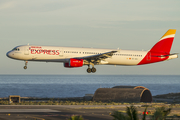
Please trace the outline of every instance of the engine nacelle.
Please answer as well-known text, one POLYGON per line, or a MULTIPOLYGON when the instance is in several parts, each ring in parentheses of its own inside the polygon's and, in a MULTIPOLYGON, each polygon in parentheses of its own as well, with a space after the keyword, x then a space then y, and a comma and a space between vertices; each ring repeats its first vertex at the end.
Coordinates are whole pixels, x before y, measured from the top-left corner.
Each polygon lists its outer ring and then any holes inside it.
POLYGON ((68 61, 70 62, 64 63, 64 67, 72 68, 73 67, 82 67, 83 65, 83 59, 76 59, 72 58, 68 61))

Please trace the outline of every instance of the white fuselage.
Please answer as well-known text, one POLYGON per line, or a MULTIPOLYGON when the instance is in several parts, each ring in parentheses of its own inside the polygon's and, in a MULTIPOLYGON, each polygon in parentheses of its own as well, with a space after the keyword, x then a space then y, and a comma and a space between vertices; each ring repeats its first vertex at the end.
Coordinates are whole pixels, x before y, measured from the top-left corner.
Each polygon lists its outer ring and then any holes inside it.
POLYGON ((119 65, 137 65, 146 55, 148 51, 138 51, 126 50, 108 49, 103 49, 87 48, 83 48, 67 47, 63 47, 45 46, 30 46, 26 45, 24 46, 20 46, 16 47, 20 50, 13 50, 8 52, 7 55, 12 58, 14 59, 28 61, 36 61, 55 62, 69 62, 67 61, 71 58, 76 58, 94 55, 103 53, 115 50, 119 52, 114 53, 112 57, 101 61, 99 64, 119 65))

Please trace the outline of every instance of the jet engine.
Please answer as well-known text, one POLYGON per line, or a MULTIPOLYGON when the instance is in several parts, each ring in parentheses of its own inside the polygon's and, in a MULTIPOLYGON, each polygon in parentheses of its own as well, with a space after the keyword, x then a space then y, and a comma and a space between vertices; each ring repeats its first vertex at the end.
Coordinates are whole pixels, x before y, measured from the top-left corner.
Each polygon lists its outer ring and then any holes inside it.
POLYGON ((69 61, 69 62, 64 63, 64 67, 72 68, 73 67, 82 67, 83 65, 83 59, 77 59, 71 58, 69 61))

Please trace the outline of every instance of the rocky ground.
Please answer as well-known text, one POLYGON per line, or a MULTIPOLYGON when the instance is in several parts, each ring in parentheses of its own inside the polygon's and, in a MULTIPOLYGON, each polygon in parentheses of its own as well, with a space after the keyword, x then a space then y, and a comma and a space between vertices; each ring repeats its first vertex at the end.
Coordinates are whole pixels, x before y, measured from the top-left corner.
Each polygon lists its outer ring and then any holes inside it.
MULTIPOLYGON (((51 101, 83 101, 83 100, 87 101, 91 101, 92 99, 92 97, 89 97, 87 100, 86 95, 85 97, 81 97, 67 98, 44 98, 28 97, 21 97, 21 101, 33 101, 31 102, 36 101, 45 101, 45 102, 50 100, 51 101)), ((178 104, 180 104, 180 93, 167 93, 169 94, 165 94, 153 96, 153 102, 163 102, 171 104, 173 103, 178 104)), ((9 98, 0 98, 0 100, 9 100, 9 98)))
POLYGON ((153 102, 161 102, 174 103, 180 103, 180 93, 167 93, 169 94, 165 94, 153 96, 153 102))

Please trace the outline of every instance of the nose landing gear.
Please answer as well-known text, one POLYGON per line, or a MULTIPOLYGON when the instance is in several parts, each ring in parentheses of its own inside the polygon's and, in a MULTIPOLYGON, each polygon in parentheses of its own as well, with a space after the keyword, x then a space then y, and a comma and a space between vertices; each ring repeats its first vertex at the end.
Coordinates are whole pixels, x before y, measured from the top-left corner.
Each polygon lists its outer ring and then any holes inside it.
POLYGON ((25 66, 22 68, 27 69, 27 65, 28 61, 25 61, 25 66))

